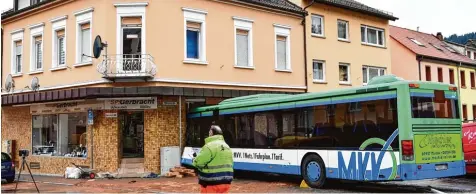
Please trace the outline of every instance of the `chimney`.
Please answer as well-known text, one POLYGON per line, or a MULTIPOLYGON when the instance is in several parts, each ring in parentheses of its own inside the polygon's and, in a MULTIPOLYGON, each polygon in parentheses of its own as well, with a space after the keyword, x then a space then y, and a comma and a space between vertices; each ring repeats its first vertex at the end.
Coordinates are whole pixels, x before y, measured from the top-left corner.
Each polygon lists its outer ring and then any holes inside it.
POLYGON ((441 32, 437 32, 437 35, 436 35, 439 40, 442 41, 443 41, 443 36, 441 32))
POLYGON ((417 26, 417 30, 419 33, 419 26, 417 26))

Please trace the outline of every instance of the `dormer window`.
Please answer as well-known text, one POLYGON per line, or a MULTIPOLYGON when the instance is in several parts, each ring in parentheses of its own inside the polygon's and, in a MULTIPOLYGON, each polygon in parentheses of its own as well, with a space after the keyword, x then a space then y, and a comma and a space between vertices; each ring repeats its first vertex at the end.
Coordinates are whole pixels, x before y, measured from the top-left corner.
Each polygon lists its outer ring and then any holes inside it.
POLYGON ((424 45, 420 42, 417 40, 413 38, 409 38, 410 40, 419 46, 425 47, 425 45, 424 45))

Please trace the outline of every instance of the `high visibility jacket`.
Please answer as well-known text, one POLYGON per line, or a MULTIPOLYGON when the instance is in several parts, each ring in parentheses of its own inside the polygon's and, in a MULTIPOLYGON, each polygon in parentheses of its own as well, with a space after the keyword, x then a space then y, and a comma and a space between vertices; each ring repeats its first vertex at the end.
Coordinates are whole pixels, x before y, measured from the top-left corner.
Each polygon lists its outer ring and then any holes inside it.
POLYGON ((230 184, 233 179, 233 155, 232 151, 225 141, 222 135, 215 135, 205 139, 205 144, 202 148, 197 156, 193 161, 193 165, 199 170, 199 184, 203 186, 211 185, 226 184, 230 184))

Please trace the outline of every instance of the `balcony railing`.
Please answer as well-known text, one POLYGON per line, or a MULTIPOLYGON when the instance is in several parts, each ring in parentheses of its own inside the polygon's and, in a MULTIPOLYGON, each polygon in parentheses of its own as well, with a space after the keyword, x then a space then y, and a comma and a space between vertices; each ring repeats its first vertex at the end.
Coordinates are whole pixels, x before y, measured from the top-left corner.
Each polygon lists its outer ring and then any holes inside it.
POLYGON ((134 78, 147 79, 153 78, 157 72, 157 68, 154 62, 154 58, 148 54, 119 54, 115 55, 104 55, 102 62, 97 65, 97 71, 102 74, 104 78, 113 80, 120 79, 130 79, 134 78))

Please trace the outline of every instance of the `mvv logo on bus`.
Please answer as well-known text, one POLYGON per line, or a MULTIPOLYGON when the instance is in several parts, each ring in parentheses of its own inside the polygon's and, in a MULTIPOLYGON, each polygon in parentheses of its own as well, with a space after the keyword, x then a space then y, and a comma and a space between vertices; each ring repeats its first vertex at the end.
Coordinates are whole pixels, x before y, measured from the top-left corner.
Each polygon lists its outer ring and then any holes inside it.
POLYGON ((398 134, 399 130, 397 128, 392 134, 387 141, 379 138, 372 138, 368 139, 358 148, 362 151, 354 151, 350 153, 350 158, 347 162, 347 165, 342 151, 338 151, 338 178, 348 179, 355 180, 379 180, 381 173, 381 171, 385 170, 389 172, 383 172, 382 173, 391 175, 385 176, 388 180, 395 179, 397 171, 397 160, 391 146, 390 145, 394 140, 398 134), (386 153, 390 154, 393 163, 391 169, 381 169, 381 165, 386 153), (370 144, 379 144, 383 146, 380 152, 363 151, 370 144), (369 162, 370 162, 371 169, 369 175, 367 172, 367 167, 369 162))

